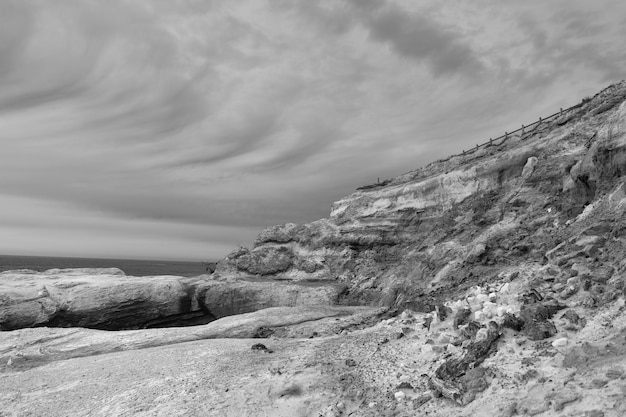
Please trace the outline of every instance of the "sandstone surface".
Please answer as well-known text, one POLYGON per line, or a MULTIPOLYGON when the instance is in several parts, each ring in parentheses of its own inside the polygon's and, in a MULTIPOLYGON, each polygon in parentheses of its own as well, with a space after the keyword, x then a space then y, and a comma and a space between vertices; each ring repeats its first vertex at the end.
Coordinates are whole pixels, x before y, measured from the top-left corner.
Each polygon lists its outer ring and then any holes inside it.
POLYGON ((9 271, 0 273, 0 330, 11 330, 29 327, 82 327, 105 330, 116 330, 205 324, 219 318, 274 307, 287 307, 337 304, 345 287, 339 283, 292 282, 278 281, 269 279, 257 280, 218 281, 206 276, 190 278, 171 276, 139 277, 126 276, 120 269, 55 269, 39 273, 35 271, 9 271))
POLYGON ((73 326, 101 329, 140 328, 149 326, 152 321, 166 318, 182 323, 186 320, 195 323, 206 320, 205 315, 192 301, 195 284, 199 279, 170 276, 146 277, 128 277, 120 269, 110 268, 108 269, 54 269, 39 273, 35 271, 9 271, 0 273, 0 330, 9 330, 43 325, 64 327, 73 326))

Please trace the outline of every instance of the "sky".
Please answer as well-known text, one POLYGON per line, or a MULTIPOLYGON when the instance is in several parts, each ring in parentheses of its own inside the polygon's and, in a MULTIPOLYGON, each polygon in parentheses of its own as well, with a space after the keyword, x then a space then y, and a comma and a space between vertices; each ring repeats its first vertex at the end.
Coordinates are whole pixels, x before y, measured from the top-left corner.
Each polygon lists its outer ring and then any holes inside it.
POLYGON ((328 216, 332 202, 352 193, 356 187, 399 175, 517 128, 569 106, 626 77, 626 3, 618 0, 527 0, 523 2, 508 0, 241 0, 0 0, 0 254, 184 260, 217 260, 240 245, 251 247, 255 236, 266 226, 290 222, 304 223, 328 216))

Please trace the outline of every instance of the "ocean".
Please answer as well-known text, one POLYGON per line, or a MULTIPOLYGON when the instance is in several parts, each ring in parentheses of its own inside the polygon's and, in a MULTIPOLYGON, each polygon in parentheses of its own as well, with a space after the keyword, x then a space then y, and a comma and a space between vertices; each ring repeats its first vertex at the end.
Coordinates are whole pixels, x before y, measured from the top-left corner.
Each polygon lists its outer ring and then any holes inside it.
POLYGON ((189 277, 206 274, 205 266, 200 262, 165 261, 157 260, 100 259, 96 258, 76 258, 54 257, 0 255, 0 272, 9 270, 24 269, 29 269, 39 271, 56 268, 106 268, 115 267, 124 271, 126 275, 137 276, 170 275, 189 277))

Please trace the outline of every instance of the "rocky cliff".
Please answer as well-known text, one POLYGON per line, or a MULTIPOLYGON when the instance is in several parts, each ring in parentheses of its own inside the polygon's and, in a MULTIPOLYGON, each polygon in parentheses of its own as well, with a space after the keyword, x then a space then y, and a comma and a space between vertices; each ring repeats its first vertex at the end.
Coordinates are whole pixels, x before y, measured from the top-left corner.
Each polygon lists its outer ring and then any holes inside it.
MULTIPOLYGON (((408 306, 420 310, 427 309, 441 298, 466 289, 471 285, 491 280, 507 266, 522 262, 547 263, 550 251, 569 239, 577 239, 591 223, 601 225, 603 235, 619 236, 623 226, 614 217, 622 218, 622 202, 626 169, 626 84, 622 82, 606 89, 580 105, 538 123, 500 141, 399 176, 380 185, 367 186, 333 204, 329 218, 302 225, 288 224, 267 228, 258 236, 252 249, 241 248, 234 251, 218 264, 214 277, 227 280, 246 279, 252 276, 269 276, 292 281, 318 280, 339 281, 347 286, 341 302, 408 306)), ((597 262, 595 258, 585 257, 584 262, 597 262)))

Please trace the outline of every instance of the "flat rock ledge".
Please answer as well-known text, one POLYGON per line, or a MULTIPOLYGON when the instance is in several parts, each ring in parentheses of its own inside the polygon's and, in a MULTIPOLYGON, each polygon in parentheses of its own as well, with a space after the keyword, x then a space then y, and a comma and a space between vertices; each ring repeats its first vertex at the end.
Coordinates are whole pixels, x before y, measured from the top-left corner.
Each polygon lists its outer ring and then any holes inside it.
POLYGON ((295 307, 311 305, 336 305, 345 286, 330 282, 322 283, 278 281, 269 279, 258 280, 217 281, 206 275, 190 278, 175 276, 159 276, 141 277, 127 276, 118 268, 94 269, 54 269, 43 272, 27 270, 0 272, 0 330, 6 331, 34 327, 80 327, 103 330, 122 330, 197 325, 203 325, 223 317, 274 307, 295 307))
POLYGON ((303 337, 302 330, 306 331, 308 324, 314 323, 313 327, 322 332, 324 327, 332 326, 338 321, 351 317, 359 323, 382 313, 384 309, 368 307, 309 306, 305 307, 274 307, 250 313, 226 317, 201 326, 119 331, 114 332, 79 328, 46 328, 26 329, 4 332, 0 344, 0 372, 15 369, 28 368, 55 361, 122 351, 141 349, 207 339, 232 338, 257 338, 261 335, 281 329, 283 337, 291 335, 284 333, 289 327, 293 327, 291 336, 303 337), (323 320, 333 318, 332 322, 324 323, 323 320))

